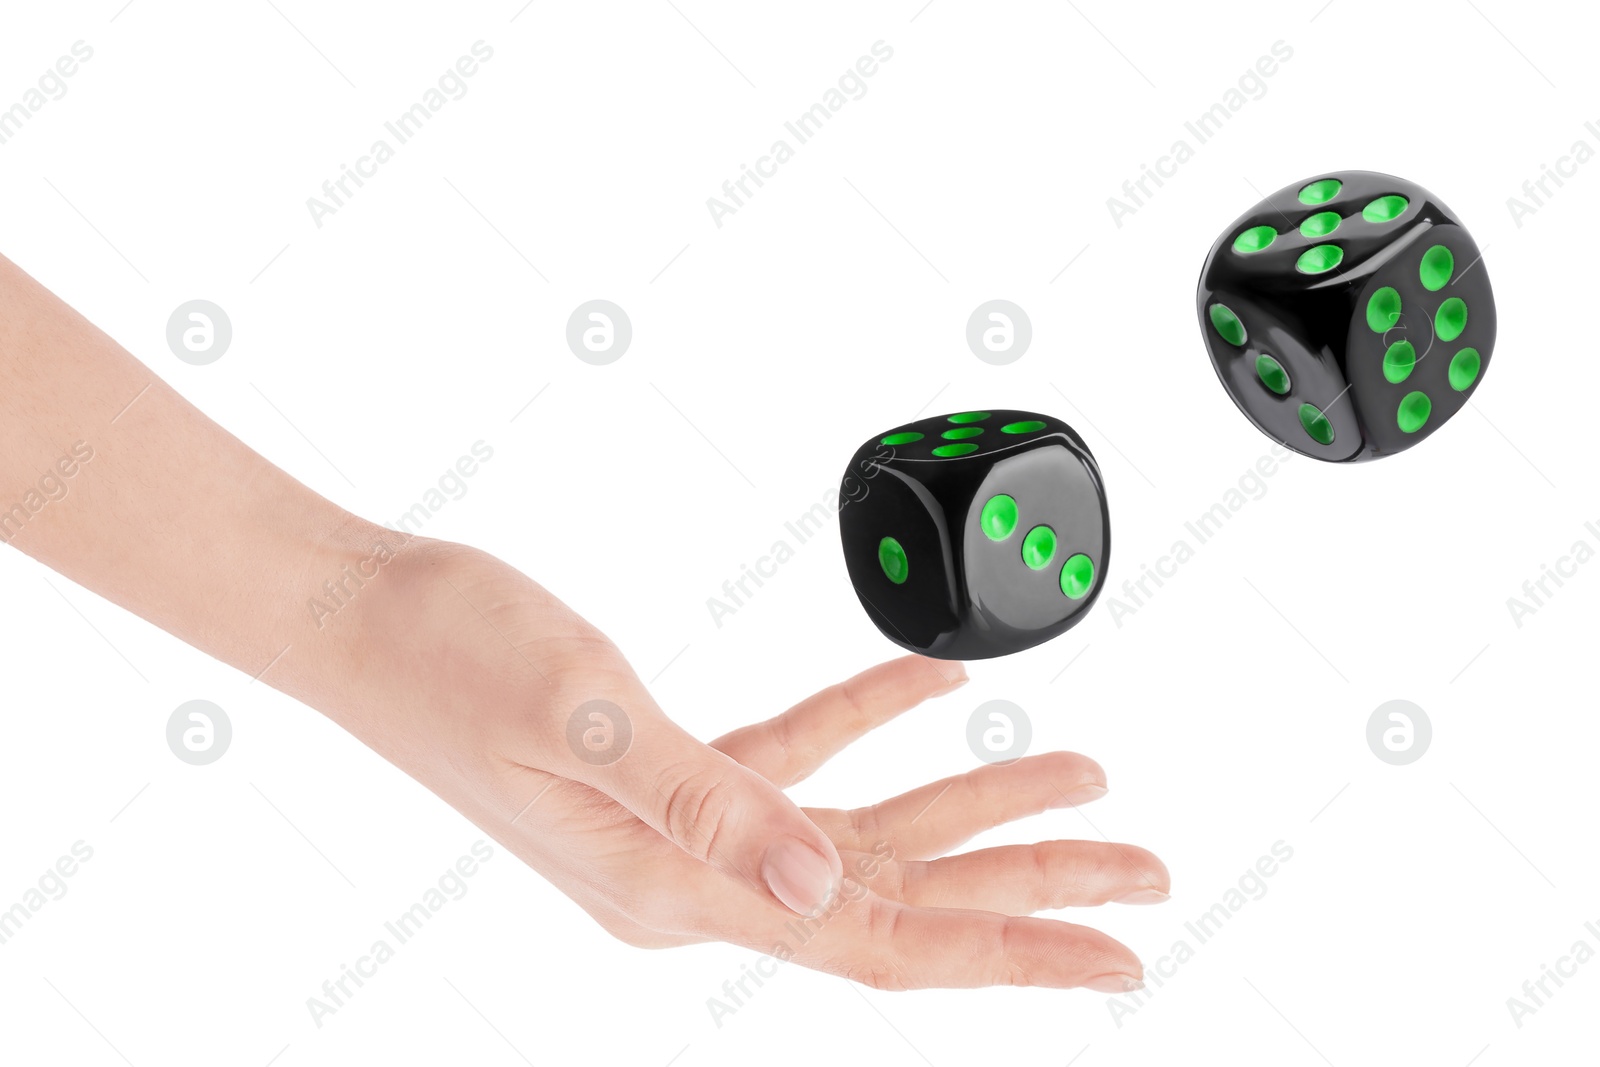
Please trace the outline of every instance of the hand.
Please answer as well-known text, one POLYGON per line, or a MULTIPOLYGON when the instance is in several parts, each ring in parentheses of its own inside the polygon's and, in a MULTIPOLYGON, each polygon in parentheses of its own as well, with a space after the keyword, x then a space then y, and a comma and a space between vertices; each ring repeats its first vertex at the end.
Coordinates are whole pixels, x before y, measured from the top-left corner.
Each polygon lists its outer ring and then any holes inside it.
POLYGON ((11 509, 1 539, 231 665, 318 708, 451 804, 558 886, 611 932, 635 945, 660 946, 718 938, 886 988, 1026 984, 1124 989, 1141 974, 1137 959, 1123 945, 1087 928, 1014 915, 1057 905, 1161 899, 1168 884, 1163 865, 1143 849, 1095 843, 1049 842, 932 860, 978 831, 1045 808, 1090 800, 1105 789, 1101 769, 1084 757, 1054 753, 977 771, 859 811, 801 811, 780 792, 868 729, 962 681, 957 666, 910 658, 886 665, 816 696, 777 718, 705 746, 668 720, 606 637, 521 573, 478 551, 417 537, 374 556, 397 535, 354 517, 265 462, 8 260, 0 263, 0 500, 24 500, 47 479, 72 478, 72 504, 11 509), (610 763, 568 742, 568 721, 590 700, 608 701, 632 739, 610 763), (308 610, 325 589, 337 607, 308 610))
POLYGON ((1139 986, 1142 965, 1127 947, 1090 928, 1022 915, 1052 907, 1166 900, 1169 874, 1156 856, 1132 845, 1052 840, 939 858, 978 832, 1043 810, 1089 802, 1107 791, 1102 769, 1083 755, 1049 753, 972 771, 859 810, 799 809, 781 793, 871 728, 966 681, 961 665, 909 656, 872 669, 769 719, 704 746, 666 718, 612 643, 544 589, 501 561, 463 546, 417 539, 403 548, 347 611, 328 621, 355 653, 336 698, 313 701, 484 829, 568 895, 613 935, 642 948, 721 940, 886 989, 1014 984, 1121 991, 1139 986), (632 727, 625 753, 584 758, 569 740, 568 719, 591 700, 619 730, 632 727))

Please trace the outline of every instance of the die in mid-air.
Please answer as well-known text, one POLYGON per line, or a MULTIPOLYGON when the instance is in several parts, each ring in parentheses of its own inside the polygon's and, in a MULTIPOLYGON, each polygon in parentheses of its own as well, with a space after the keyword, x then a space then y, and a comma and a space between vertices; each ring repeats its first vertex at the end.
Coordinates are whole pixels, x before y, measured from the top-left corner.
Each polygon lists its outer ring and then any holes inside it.
POLYGON ((841 488, 841 538, 849 575, 866 613, 888 638, 911 651, 942 659, 984 659, 1016 652, 1050 639, 1075 625, 1097 598, 1110 547, 1109 517, 1099 467, 1083 440, 1061 420, 1030 412, 994 409, 939 416, 902 426, 869 440, 856 452, 841 488))
POLYGON ((1413 183, 1375 172, 1346 171, 1315 178, 1279 190, 1235 221, 1211 249, 1201 273, 1197 300, 1200 323, 1216 372, 1236 405, 1263 432, 1302 454, 1329 461, 1360 461, 1403 451, 1431 434, 1464 405, 1489 362, 1497 332, 1491 285, 1477 245, 1455 217, 1432 193, 1413 183))

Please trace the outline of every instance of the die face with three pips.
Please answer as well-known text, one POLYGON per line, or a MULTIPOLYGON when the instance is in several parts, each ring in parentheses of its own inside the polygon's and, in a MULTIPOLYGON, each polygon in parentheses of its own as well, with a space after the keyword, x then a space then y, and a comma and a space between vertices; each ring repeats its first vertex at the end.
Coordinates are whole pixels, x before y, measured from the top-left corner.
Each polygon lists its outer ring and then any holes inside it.
POLYGON ((1360 461, 1403 451, 1434 432, 1463 406, 1487 368, 1495 340, 1496 314, 1488 274, 1472 236, 1437 198, 1415 183, 1373 172, 1346 171, 1311 179, 1282 189, 1236 220, 1211 249, 1201 273, 1197 302, 1200 325, 1217 374, 1236 405, 1262 432, 1302 454, 1329 461, 1360 461))
POLYGON ((872 438, 856 452, 841 488, 841 538, 851 581, 867 614, 888 638, 909 650, 944 659, 982 659, 1018 652, 1064 632, 1085 615, 1098 595, 1110 545, 1109 516, 1099 467, 1082 439, 1061 420, 1026 411, 994 409, 956 413, 913 422, 872 438))

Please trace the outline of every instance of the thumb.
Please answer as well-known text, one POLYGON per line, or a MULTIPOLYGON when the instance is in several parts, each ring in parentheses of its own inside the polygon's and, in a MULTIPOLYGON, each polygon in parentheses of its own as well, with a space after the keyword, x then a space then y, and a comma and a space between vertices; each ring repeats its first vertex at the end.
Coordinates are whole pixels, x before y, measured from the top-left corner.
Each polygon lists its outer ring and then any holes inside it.
POLYGON ((631 716, 616 705, 605 702, 631 733, 626 749, 607 762, 598 763, 573 744, 579 769, 567 774, 606 793, 695 858, 740 879, 801 915, 815 914, 841 885, 842 863, 832 842, 784 793, 760 775, 688 734, 656 708, 636 709, 631 716))

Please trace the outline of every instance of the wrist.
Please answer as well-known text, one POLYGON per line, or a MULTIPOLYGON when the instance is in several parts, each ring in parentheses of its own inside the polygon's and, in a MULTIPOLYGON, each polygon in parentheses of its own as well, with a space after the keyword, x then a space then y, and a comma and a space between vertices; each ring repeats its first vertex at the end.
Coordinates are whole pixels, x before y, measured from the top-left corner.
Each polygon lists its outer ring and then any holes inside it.
POLYGON ((318 507, 299 502, 300 514, 309 514, 311 521, 284 534, 281 561, 257 608, 249 646, 256 662, 231 660, 234 665, 267 683, 325 711, 330 694, 337 692, 365 645, 361 606, 373 599, 372 586, 385 580, 385 571, 402 552, 418 540, 368 521, 318 498, 318 507))

